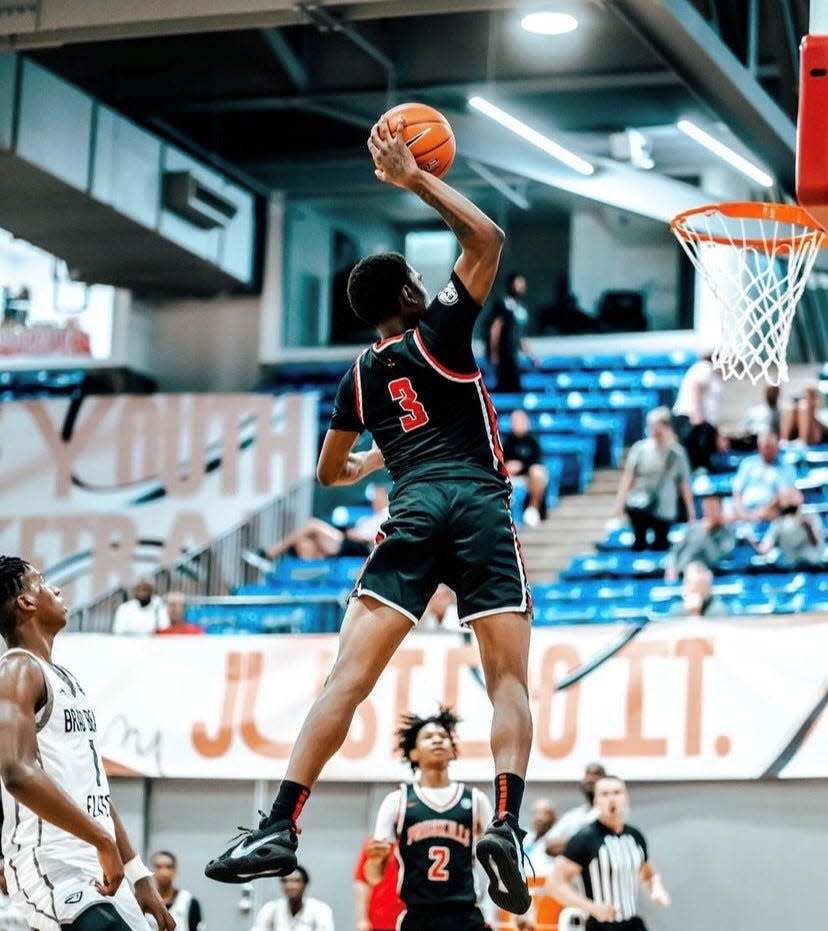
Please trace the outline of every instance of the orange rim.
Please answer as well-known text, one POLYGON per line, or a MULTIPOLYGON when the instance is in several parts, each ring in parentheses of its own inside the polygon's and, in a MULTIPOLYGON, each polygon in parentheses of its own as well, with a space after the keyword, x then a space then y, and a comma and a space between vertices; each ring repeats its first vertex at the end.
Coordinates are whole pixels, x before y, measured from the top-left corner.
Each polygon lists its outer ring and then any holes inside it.
POLYGON ((825 231, 804 208, 797 205, 757 202, 731 202, 699 206, 677 214, 670 223, 670 229, 685 242, 711 242, 722 245, 769 250, 775 250, 782 246, 792 247, 794 243, 813 233, 819 233, 822 238, 820 246, 825 245, 825 231), (686 225, 687 220, 706 213, 718 213, 732 219, 739 219, 787 223, 802 227, 801 232, 788 236, 780 236, 772 240, 722 236, 696 230, 686 225))

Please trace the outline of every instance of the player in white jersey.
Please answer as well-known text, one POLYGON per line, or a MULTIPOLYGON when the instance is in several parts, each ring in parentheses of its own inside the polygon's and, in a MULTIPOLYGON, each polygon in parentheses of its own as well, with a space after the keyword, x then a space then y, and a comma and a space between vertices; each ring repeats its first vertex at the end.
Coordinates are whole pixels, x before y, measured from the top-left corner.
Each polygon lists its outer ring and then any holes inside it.
POLYGON ((171 931, 175 926, 158 893, 150 870, 141 863, 111 802, 109 786, 98 747, 96 716, 75 676, 51 661, 54 637, 66 624, 67 611, 58 589, 47 584, 38 570, 19 558, 0 556, 0 633, 10 649, 0 658, 0 773, 3 815, 2 842, 9 890, 31 927, 40 931, 147 931, 145 912, 154 917, 161 931, 171 931))

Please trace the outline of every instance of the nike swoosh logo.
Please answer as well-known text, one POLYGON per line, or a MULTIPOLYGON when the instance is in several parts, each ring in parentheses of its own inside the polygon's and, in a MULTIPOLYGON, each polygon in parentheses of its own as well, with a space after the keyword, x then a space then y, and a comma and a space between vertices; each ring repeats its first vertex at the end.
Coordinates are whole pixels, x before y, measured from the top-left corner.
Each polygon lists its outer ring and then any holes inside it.
POLYGON ((490 855, 489 860, 489 865, 490 869, 496 878, 499 891, 507 895, 509 891, 502 879, 501 879, 497 865, 494 859, 490 855))
POLYGON ((260 847, 267 843, 272 841, 272 837, 268 834, 252 842, 248 842, 247 838, 243 840, 228 854, 228 859, 235 859, 253 852, 260 847))
POLYGON ((410 148, 412 146, 430 132, 430 128, 425 128, 415 135, 406 141, 406 146, 410 148))

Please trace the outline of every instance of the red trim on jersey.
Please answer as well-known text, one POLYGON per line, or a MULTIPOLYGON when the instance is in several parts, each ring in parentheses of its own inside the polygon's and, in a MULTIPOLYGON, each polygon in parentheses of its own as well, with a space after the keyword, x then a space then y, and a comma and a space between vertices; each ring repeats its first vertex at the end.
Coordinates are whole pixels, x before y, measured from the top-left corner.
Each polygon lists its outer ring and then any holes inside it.
POLYGON ((429 364, 443 375, 449 379, 464 382, 470 382, 478 380, 481 376, 479 368, 473 373, 461 373, 450 370, 436 359, 428 350, 418 328, 414 330, 414 340, 421 353, 429 364))
POLYGON ((524 597, 526 604, 525 610, 530 616, 533 612, 533 601, 530 587, 527 580, 525 559, 524 558, 522 547, 515 523, 513 521, 511 526, 517 554, 520 564, 523 576, 522 583, 523 581, 524 597))
POLYGON ((367 349, 357 357, 354 363, 354 382, 355 404, 356 409, 359 420, 364 426, 363 405, 363 400, 360 369, 360 363, 367 349))
POLYGON ((480 386, 482 395, 488 420, 490 434, 492 438, 492 443, 493 451, 498 463, 500 472, 505 478, 509 479, 509 472, 505 462, 505 458, 499 434, 497 415, 492 401, 488 391, 481 379, 480 386))
POLYGON ((376 351, 380 351, 385 348, 390 344, 402 340, 406 334, 400 334, 387 337, 376 342, 372 347, 376 351))

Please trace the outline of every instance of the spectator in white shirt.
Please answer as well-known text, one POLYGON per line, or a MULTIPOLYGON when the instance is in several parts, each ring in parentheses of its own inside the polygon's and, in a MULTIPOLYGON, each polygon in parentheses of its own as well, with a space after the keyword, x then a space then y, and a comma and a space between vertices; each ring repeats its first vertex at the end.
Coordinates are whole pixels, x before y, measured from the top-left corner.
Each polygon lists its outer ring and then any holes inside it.
POLYGON ((251 931, 334 931, 333 911, 327 904, 311 897, 305 897, 304 893, 309 883, 309 876, 304 867, 298 865, 294 871, 280 880, 285 897, 266 903, 258 913, 255 924, 251 931))
POLYGON ((547 877, 551 872, 554 859, 547 854, 545 847, 549 832, 555 824, 557 819, 556 810, 551 800, 547 798, 541 798, 536 800, 531 809, 531 820, 532 828, 526 835, 523 841, 523 848, 537 877, 547 877))
POLYGON ((591 762, 585 768, 584 775, 579 786, 586 800, 584 804, 575 807, 564 813, 547 834, 546 852, 551 858, 560 855, 566 845, 567 841, 582 828, 594 821, 597 813, 593 803, 595 785, 598 779, 606 775, 605 767, 599 762, 591 762))
POLYGON ((170 626, 167 610, 162 600, 155 592, 155 587, 149 579, 140 579, 133 588, 133 597, 119 606, 115 614, 112 630, 113 634, 136 635, 151 635, 170 626))

